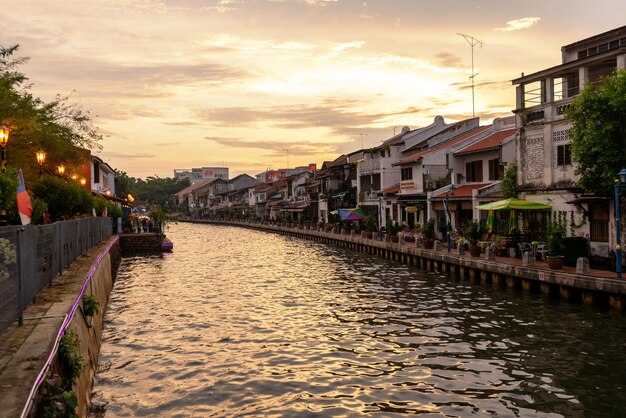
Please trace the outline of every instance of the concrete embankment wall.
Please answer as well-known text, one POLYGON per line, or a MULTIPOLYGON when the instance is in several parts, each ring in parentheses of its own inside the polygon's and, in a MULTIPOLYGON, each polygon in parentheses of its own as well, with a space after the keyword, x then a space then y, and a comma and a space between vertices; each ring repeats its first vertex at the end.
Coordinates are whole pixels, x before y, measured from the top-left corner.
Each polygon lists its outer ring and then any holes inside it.
POLYGON ((80 342, 80 350, 85 363, 85 368, 73 386, 78 398, 78 415, 82 417, 86 416, 89 403, 93 380, 97 368, 102 336, 102 330, 104 315, 114 283, 114 278, 120 262, 116 260, 120 255, 118 242, 116 249, 107 253, 93 271, 93 275, 84 294, 93 294, 100 303, 100 312, 92 318, 86 318, 79 307, 69 326, 69 330, 73 330, 77 335, 80 342))
POLYGON ((121 258, 119 239, 115 236, 89 251, 74 262, 64 273, 53 280, 53 284, 38 296, 38 301, 31 306, 29 316, 41 318, 32 320, 37 323, 31 327, 15 328, 15 332, 28 333, 4 371, 9 375, 8 380, 22 383, 11 387, 11 399, 1 399, 0 406, 6 406, 16 418, 25 405, 30 417, 38 417, 37 404, 42 396, 41 381, 59 371, 57 344, 64 332, 74 332, 77 336, 80 346, 79 351, 85 366, 79 377, 75 380, 72 388, 77 396, 78 404, 77 413, 81 418, 87 415, 94 374, 97 369, 99 353, 101 344, 103 320, 121 258), (84 315, 82 309, 82 295, 93 294, 100 304, 100 312, 91 318, 84 315), (26 361, 32 362, 30 366, 23 368, 26 361))
POLYGON ((441 251, 430 250, 394 243, 364 238, 358 235, 323 232, 292 227, 232 221, 194 220, 181 220, 187 222, 237 226, 282 234, 316 241, 382 257, 416 267, 426 271, 433 271, 453 275, 463 280, 469 280, 504 288, 519 289, 526 292, 543 293, 569 301, 611 306, 617 309, 624 309, 626 305, 626 281, 609 278, 592 274, 576 274, 570 271, 560 270, 551 270, 537 266, 523 267, 519 261, 504 257, 499 257, 493 261, 441 251))

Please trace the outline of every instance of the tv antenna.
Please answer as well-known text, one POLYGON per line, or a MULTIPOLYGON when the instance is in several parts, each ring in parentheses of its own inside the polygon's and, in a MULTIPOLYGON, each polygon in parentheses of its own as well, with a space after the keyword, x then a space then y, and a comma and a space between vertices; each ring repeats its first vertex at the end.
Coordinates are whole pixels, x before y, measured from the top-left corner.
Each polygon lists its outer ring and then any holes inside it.
POLYGON ((461 36, 467 41, 471 48, 471 73, 470 80, 471 78, 472 100, 472 114, 475 118, 475 76, 477 75, 474 71, 474 47, 479 44, 482 49, 483 42, 477 39, 472 36, 460 33, 457 33, 457 35, 461 36))
POLYGON ((364 133, 360 133, 361 145, 361 151, 363 148, 363 138, 364 134, 366 136, 369 134, 364 133))

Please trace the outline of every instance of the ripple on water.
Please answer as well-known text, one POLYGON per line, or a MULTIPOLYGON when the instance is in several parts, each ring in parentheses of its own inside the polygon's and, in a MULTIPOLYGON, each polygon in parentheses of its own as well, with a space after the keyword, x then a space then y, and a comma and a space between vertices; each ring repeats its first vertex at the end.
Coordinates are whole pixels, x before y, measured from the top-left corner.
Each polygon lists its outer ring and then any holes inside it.
POLYGON ((419 271, 391 262, 306 241, 241 229, 203 225, 174 224, 168 234, 176 244, 176 251, 168 257, 132 257, 123 260, 107 312, 100 361, 93 395, 105 406, 107 416, 245 416, 284 417, 424 414, 430 416, 614 416, 626 408, 626 393, 622 376, 626 375, 625 347, 626 323, 623 315, 574 305, 556 304, 541 298, 531 298, 419 271))

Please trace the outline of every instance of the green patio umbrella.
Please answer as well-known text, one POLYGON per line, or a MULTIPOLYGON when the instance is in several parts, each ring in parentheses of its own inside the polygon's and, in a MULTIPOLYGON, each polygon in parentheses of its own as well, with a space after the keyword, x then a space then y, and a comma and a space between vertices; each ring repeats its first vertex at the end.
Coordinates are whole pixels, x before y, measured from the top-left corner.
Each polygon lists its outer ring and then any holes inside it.
POLYGON ((510 234, 517 230, 518 228, 518 221, 517 214, 515 210, 511 210, 510 212, 509 225, 509 232, 510 234))
POLYGON ((534 202, 513 198, 503 200, 476 206, 476 209, 481 210, 509 210, 513 209, 524 210, 547 210, 552 209, 550 205, 534 202))
POLYGON ((488 234, 489 233, 492 233, 494 228, 495 220, 495 214, 493 210, 492 210, 490 211, 489 211, 486 225, 488 234))

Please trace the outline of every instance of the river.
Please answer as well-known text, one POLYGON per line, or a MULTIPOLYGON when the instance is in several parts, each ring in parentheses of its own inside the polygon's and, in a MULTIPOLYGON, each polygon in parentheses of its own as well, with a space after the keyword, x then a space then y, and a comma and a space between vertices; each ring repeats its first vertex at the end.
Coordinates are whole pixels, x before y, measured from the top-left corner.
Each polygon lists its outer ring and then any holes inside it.
POLYGON ((105 317, 104 339, 92 398, 105 409, 94 416, 205 417, 261 416, 272 417, 398 416, 402 415, 530 417, 620 416, 626 409, 626 314, 462 281, 371 256, 303 240, 241 228, 182 223, 169 226, 168 235, 176 245, 173 253, 161 256, 124 258, 105 317))

